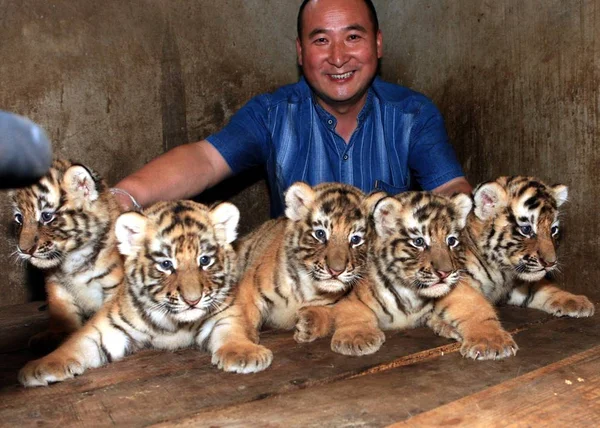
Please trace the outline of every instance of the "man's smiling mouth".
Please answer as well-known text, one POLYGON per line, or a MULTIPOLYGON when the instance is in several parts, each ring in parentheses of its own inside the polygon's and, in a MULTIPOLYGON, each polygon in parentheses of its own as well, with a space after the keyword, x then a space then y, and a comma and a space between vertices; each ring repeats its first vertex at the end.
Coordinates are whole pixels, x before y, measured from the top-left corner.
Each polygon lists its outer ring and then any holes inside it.
POLYGON ((350 77, 354 74, 354 71, 350 71, 342 74, 329 74, 329 77, 335 80, 341 80, 346 79, 350 77))

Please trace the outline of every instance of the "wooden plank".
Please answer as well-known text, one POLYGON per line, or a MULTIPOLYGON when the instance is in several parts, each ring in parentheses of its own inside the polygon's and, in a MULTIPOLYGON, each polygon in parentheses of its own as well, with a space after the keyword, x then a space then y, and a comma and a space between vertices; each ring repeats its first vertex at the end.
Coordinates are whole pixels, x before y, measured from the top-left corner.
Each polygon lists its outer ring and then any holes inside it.
POLYGON ((72 426, 83 426, 89 424, 150 424, 176 420, 194 425, 209 421, 248 424, 247 416, 266 423, 280 423, 292 412, 291 420, 310 425, 311 419, 306 417, 306 408, 313 408, 318 404, 326 407, 314 424, 343 422, 342 413, 355 418, 361 403, 395 410, 381 411, 376 418, 361 415, 357 416, 375 425, 395 422, 416 413, 426 411, 539 367, 600 343, 600 326, 597 319, 568 320, 554 319, 543 325, 548 316, 533 311, 510 308, 507 313, 513 315, 522 330, 516 337, 522 348, 516 359, 495 362, 475 362, 462 359, 456 352, 458 347, 453 342, 434 336, 427 328, 390 334, 382 350, 371 357, 351 358, 331 353, 328 339, 305 345, 296 344, 289 333, 266 333, 263 342, 275 351, 275 361, 269 370, 253 375, 224 374, 211 366, 209 356, 193 350, 183 350, 175 352, 146 351, 105 367, 90 371, 76 379, 46 388, 26 389, 14 384, 22 354, 14 354, 0 390, 0 419, 10 425, 33 425, 45 421, 72 426), (436 385, 440 382, 450 390, 441 396, 437 394, 436 385), (395 398, 399 393, 403 401, 399 406, 395 398), (416 383, 406 382, 407 378, 416 379, 416 383), (457 384, 456 373, 461 374, 457 384), (382 394, 389 399, 380 400, 382 394))
POLYGON ((319 427, 324 425, 339 426, 383 426, 400 421, 540 368, 566 357, 591 348, 600 343, 600 331, 595 320, 554 319, 546 324, 539 324, 518 334, 517 338, 523 346, 515 358, 499 361, 473 361, 462 358, 455 352, 409 365, 390 365, 391 369, 351 376, 347 379, 312 387, 286 394, 274 394, 262 400, 198 412, 194 416, 177 421, 170 420, 166 425, 191 426, 243 426, 249 424, 263 426, 288 426, 319 427))
POLYGON ((505 427, 520 426, 597 426, 600 419, 600 345, 591 349, 496 386, 424 413, 400 423, 394 424, 394 428, 409 426, 425 427, 430 426, 501 426, 505 427))
POLYGON ((44 302, 33 302, 26 304, 0 307, 0 353, 12 352, 18 350, 26 348, 29 338, 35 334, 46 329, 48 324, 48 312, 44 302))

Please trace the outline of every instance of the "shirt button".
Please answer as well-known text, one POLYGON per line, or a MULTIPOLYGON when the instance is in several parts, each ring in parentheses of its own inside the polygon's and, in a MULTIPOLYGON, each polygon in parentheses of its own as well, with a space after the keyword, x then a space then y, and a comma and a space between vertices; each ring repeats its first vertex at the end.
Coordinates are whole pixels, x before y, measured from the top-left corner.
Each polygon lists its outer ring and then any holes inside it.
POLYGON ((327 123, 330 125, 334 124, 333 123, 333 120, 331 119, 329 119, 327 123))
POLYGON ((349 158, 349 157, 346 153, 343 157, 343 160, 348 160, 349 158))

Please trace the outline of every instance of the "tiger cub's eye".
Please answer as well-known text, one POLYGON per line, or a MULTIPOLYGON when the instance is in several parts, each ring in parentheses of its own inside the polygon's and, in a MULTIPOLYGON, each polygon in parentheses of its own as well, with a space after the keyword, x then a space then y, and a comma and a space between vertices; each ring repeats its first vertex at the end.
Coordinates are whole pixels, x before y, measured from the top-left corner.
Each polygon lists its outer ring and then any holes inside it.
POLYGON ((356 246, 360 245, 363 241, 363 240, 362 236, 358 235, 352 235, 350 239, 350 243, 352 246, 356 246))
POLYGON ((459 242, 457 238, 453 236, 451 236, 447 238, 447 242, 448 246, 452 248, 458 245, 459 242))
POLYGON ((160 262, 160 268, 161 268, 166 271, 167 270, 172 270, 173 268, 173 263, 169 260, 164 260, 160 262))
POLYGON ((416 247, 421 248, 425 246, 425 240, 421 237, 417 238, 416 238, 412 241, 412 245, 416 247))
POLYGON ((55 218, 54 213, 50 212, 42 212, 41 217, 42 222, 46 224, 51 222, 55 218))
POLYGON ((531 235, 532 231, 532 227, 529 225, 524 225, 519 227, 519 231, 523 236, 528 237, 531 235))
POLYGON ((318 229, 316 230, 315 230, 313 235, 316 239, 320 241, 324 241, 326 238, 326 233, 324 229, 318 229))

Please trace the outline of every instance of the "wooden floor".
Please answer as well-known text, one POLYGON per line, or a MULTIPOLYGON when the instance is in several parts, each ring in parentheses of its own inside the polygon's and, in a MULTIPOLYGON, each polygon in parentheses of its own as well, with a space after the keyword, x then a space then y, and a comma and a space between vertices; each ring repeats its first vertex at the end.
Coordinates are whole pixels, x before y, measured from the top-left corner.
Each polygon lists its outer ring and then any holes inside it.
POLYGON ((252 375, 240 375, 221 372, 211 365, 209 355, 190 349, 173 352, 145 351, 103 368, 92 370, 73 380, 43 388, 26 389, 16 384, 17 370, 32 356, 24 348, 27 338, 46 324, 46 313, 38 310, 40 302, 26 305, 0 308, 0 426, 145 426, 149 425, 182 426, 385 426, 391 424, 417 426, 599 426, 600 417, 600 315, 587 319, 556 319, 537 311, 504 307, 500 312, 506 328, 514 333, 520 349, 516 357, 500 361, 471 361, 461 357, 456 343, 436 336, 427 329, 391 333, 381 350, 373 356, 356 358, 340 356, 330 351, 328 339, 305 345, 295 344, 289 332, 266 332, 262 343, 274 350, 274 363, 267 371, 252 375))

